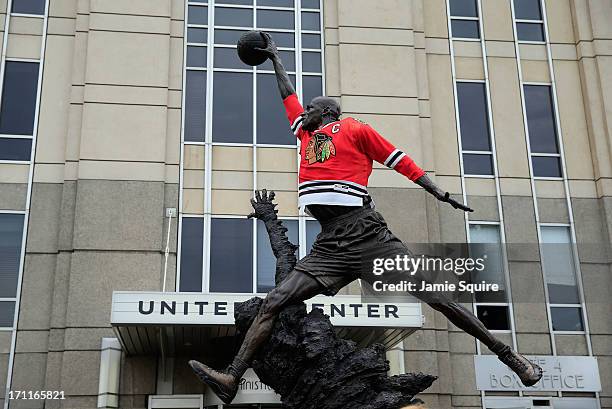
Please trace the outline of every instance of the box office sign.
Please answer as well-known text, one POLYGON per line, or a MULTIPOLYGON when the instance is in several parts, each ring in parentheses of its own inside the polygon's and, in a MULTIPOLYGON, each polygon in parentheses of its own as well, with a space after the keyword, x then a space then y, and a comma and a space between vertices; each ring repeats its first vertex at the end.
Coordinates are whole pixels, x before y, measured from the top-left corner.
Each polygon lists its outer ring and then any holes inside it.
POLYGON ((601 392, 601 385, 597 360, 593 357, 577 356, 529 356, 528 359, 542 367, 544 374, 540 382, 532 387, 525 387, 514 373, 494 356, 474 356, 477 389, 483 391, 552 391, 575 392, 601 392))
MULTIPOLYGON (((129 292, 115 291, 113 295, 111 322, 114 325, 138 323, 138 324, 185 325, 234 325, 234 304, 250 299, 253 294, 221 294, 142 292, 129 292)), ((366 303, 358 296, 343 296, 329 297, 319 296, 307 301, 308 312, 313 308, 319 308, 329 315, 333 324, 339 326, 403 328, 420 328, 423 322, 420 303, 366 303)))

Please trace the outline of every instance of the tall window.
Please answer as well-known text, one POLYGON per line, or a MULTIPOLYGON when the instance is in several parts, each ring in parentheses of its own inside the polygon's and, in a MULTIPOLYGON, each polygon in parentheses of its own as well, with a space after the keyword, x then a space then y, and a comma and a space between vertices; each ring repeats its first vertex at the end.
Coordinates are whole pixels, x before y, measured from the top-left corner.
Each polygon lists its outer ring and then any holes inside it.
POLYGON ((514 0, 515 18, 518 39, 519 41, 534 42, 543 42, 546 40, 543 16, 540 0, 514 0))
POLYGON ((450 0, 451 34, 452 38, 459 39, 480 39, 479 19, 478 6, 477 0, 450 0))
POLYGON ((551 226, 541 225, 542 255, 542 263, 545 274, 551 313, 553 331, 584 331, 580 301, 575 268, 576 268, 569 226, 551 226))
MULTIPOLYGON (((247 219, 245 214, 225 213, 225 203, 256 189, 276 189, 278 201, 297 190, 297 181, 292 181, 297 172, 297 140, 291 132, 279 92, 273 68, 269 61, 257 67, 246 66, 237 56, 236 44, 242 34, 253 29, 269 32, 277 44, 285 66, 303 103, 324 94, 323 69, 323 38, 320 0, 215 0, 214 5, 206 0, 188 0, 186 10, 184 125, 184 149, 200 148, 201 163, 197 169, 200 178, 198 195, 203 197, 203 211, 182 214, 179 291, 244 292, 265 292, 274 287, 275 261, 263 223, 247 219), (279 188, 269 187, 275 183, 283 186, 279 188)), ((318 223, 297 215, 282 218, 292 242, 301 245, 302 256, 317 233, 318 223)))
POLYGON ((476 283, 483 281, 490 284, 498 284, 500 292, 479 292, 475 294, 475 307, 477 316, 485 325, 488 329, 504 331, 510 330, 508 297, 505 277, 501 243, 500 226, 496 224, 479 224, 475 222, 469 225, 470 249, 472 258, 482 258, 486 259, 484 271, 472 273, 472 281, 476 283))
POLYGON ((253 68, 242 63, 237 56, 236 43, 242 34, 255 28, 267 31, 272 35, 279 48, 286 68, 295 86, 299 75, 302 86, 303 101, 307 101, 323 93, 322 72, 322 42, 319 1, 302 1, 299 5, 300 20, 296 20, 297 7, 294 0, 257 0, 255 6, 255 0, 217 0, 213 8, 204 1, 188 2, 186 66, 185 142, 202 142, 206 141, 207 88, 212 87, 212 128, 210 140, 214 143, 229 144, 253 144, 296 145, 296 140, 286 125, 284 110, 277 88, 273 68, 269 61, 260 66, 253 68), (212 82, 207 77, 206 71, 213 71, 212 82), (213 31, 208 33, 212 21, 213 31), (212 53, 207 49, 212 46, 212 53))
POLYGON ((41 15, 41 16, 45 14, 45 0, 12 0, 12 13, 23 14, 37 15, 41 15))
POLYGON ((490 128, 489 127, 489 113, 487 101, 485 83, 475 82, 457 82, 457 94, 462 146, 464 173, 467 175, 493 175, 493 169, 490 128))
POLYGON ((0 327, 12 327, 13 323, 17 293, 17 288, 21 257, 21 253, 24 219, 24 215, 20 214, 0 213, 0 327))
POLYGON ((35 121, 38 84, 39 63, 6 60, 0 106, 0 161, 29 161, 31 156, 31 150, 35 121))
POLYGON ((558 136, 556 127, 552 91, 551 86, 541 85, 525 85, 524 90, 529 138, 531 149, 531 157, 534 177, 548 177, 557 178, 562 177, 561 161, 561 157, 558 144, 558 136))

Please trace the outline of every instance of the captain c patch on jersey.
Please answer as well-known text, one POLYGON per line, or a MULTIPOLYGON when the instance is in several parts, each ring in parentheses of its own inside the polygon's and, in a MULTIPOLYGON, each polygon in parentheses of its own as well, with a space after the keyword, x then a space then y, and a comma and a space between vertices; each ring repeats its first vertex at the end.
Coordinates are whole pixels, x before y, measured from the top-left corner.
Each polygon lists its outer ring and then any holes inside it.
POLYGON ((336 149, 332 137, 322 133, 318 133, 313 135, 306 148, 305 154, 305 158, 308 162, 308 164, 313 164, 320 161, 322 163, 336 155, 336 149))

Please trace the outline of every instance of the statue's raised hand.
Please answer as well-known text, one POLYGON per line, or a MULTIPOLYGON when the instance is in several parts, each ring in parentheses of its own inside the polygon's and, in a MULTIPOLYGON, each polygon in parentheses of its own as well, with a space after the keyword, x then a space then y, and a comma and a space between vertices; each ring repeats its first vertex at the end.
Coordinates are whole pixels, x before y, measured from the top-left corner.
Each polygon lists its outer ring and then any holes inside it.
POLYGON ((261 36, 266 43, 266 47, 264 48, 255 47, 255 50, 265 53, 269 59, 273 60, 276 58, 280 58, 280 54, 278 50, 277 46, 275 42, 270 34, 266 32, 260 32, 261 36))
POLYGON ((278 210, 274 208, 278 205, 273 202, 276 193, 272 191, 268 194, 267 189, 260 190, 262 191, 256 190, 255 193, 255 198, 250 200, 253 208, 254 208, 254 212, 249 215, 248 218, 257 218, 265 222, 276 219, 278 210))

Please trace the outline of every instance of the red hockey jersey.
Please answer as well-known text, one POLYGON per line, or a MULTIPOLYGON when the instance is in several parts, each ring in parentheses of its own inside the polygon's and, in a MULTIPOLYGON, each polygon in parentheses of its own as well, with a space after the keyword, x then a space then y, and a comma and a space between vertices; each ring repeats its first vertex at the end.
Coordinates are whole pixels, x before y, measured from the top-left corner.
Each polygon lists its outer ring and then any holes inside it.
POLYGON ((370 126, 349 117, 328 124, 313 132, 306 131, 301 128, 303 108, 296 94, 292 94, 284 100, 286 111, 293 132, 301 142, 299 178, 299 207, 311 204, 323 204, 353 206, 362 206, 364 196, 368 195, 367 188, 369 177, 372 171, 372 164, 374 160, 404 175, 413 181, 426 174, 408 155, 395 147, 370 126))

